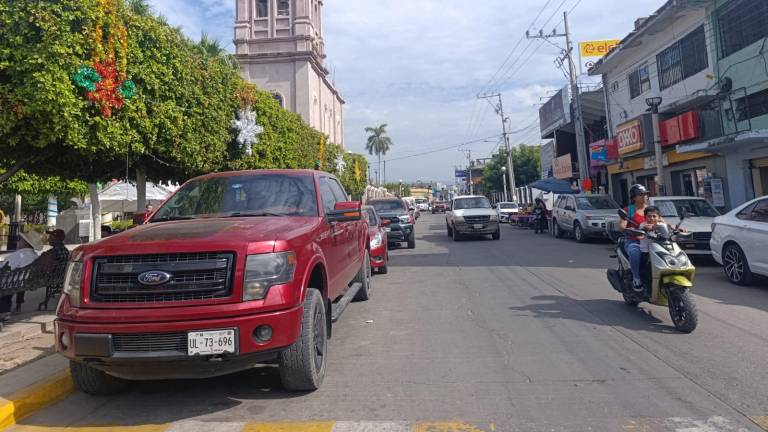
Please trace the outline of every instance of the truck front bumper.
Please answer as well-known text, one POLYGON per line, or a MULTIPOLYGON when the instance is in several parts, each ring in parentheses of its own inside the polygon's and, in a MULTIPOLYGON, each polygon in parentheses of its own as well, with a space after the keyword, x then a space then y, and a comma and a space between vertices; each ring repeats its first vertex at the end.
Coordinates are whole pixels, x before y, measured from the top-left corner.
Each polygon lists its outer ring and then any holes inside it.
POLYGON ((82 362, 115 376, 132 380, 204 378, 222 375, 249 368, 256 364, 273 362, 279 352, 293 344, 300 335, 303 308, 299 306, 288 310, 223 319, 127 324, 97 324, 74 322, 57 319, 55 323, 56 350, 69 359, 82 362), (192 331, 223 330, 233 329, 235 333, 235 352, 220 355, 190 356, 187 352, 187 333, 192 331), (270 340, 260 341, 256 336, 256 328, 267 325, 273 330, 270 340))
POLYGON ((481 227, 478 227, 474 224, 467 224, 463 222, 454 224, 455 228, 460 234, 467 235, 488 235, 496 233, 500 230, 500 225, 498 221, 493 221, 481 224, 480 223, 481 227))

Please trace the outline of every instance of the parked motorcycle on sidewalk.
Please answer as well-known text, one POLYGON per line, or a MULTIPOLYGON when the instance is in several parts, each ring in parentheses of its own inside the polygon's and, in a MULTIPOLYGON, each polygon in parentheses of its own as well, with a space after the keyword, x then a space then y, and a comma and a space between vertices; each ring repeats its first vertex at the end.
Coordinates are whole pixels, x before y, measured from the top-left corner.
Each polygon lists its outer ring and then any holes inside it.
MULTIPOLYGON (((677 239, 689 238, 692 234, 678 231, 686 216, 683 214, 678 225, 672 231, 667 224, 658 224, 653 231, 648 232, 635 228, 628 227, 623 233, 647 238, 649 242, 649 252, 643 254, 643 284, 646 290, 637 293, 632 286, 632 274, 630 269, 629 258, 625 250, 626 237, 620 238, 616 250, 619 265, 617 269, 608 269, 607 277, 614 289, 622 294, 626 305, 635 306, 644 301, 659 306, 667 306, 676 329, 684 333, 692 333, 698 325, 698 315, 696 304, 691 292, 696 270, 687 255, 677 244, 677 239)), ((623 210, 618 210, 621 220, 629 220, 628 214, 623 210)))

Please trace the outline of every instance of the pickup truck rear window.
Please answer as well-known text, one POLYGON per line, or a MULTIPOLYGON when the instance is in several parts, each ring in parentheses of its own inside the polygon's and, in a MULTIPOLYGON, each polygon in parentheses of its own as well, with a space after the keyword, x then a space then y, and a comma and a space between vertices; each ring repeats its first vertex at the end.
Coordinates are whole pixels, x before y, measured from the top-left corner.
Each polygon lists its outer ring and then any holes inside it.
POLYGON ((375 201, 370 203, 379 213, 383 212, 404 211, 406 210, 402 202, 393 200, 389 200, 387 201, 375 201))
POLYGON ((189 182, 158 210, 152 219, 152 222, 177 219, 188 219, 212 217, 245 216, 300 216, 317 217, 318 213, 314 182, 311 176, 286 175, 282 174, 251 174, 249 175, 209 178, 189 182))

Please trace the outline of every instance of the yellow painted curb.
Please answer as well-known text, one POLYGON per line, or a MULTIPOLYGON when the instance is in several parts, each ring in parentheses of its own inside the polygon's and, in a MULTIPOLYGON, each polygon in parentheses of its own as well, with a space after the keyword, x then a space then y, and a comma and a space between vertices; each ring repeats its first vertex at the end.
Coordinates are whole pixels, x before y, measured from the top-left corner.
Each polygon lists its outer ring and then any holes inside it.
POLYGON ((335 422, 329 421, 323 422, 296 422, 274 423, 247 423, 242 430, 242 432, 331 432, 335 422))
POLYGON ((62 399, 71 393, 74 387, 68 370, 63 370, 43 380, 17 392, 6 398, 0 398, 0 431, 15 424, 22 419, 31 415, 43 408, 62 399))
POLYGON ((768 416, 754 416, 749 418, 752 420, 752 421, 763 429, 767 431, 768 431, 768 416))

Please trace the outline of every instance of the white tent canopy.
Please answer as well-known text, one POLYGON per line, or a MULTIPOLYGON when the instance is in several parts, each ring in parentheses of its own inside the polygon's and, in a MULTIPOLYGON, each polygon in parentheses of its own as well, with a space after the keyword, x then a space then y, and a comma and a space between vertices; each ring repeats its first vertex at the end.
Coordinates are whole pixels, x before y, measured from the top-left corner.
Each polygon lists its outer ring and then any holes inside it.
MULTIPOLYGON (((136 185, 132 183, 127 183, 123 181, 108 186, 99 193, 99 197, 102 213, 117 213, 124 212, 133 213, 137 212, 137 192, 136 185)), ((170 196, 175 187, 157 185, 153 183, 147 182, 146 187, 146 201, 156 206, 160 204, 170 196)))

